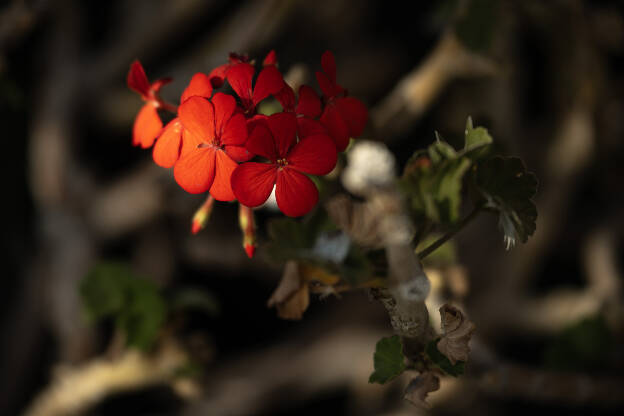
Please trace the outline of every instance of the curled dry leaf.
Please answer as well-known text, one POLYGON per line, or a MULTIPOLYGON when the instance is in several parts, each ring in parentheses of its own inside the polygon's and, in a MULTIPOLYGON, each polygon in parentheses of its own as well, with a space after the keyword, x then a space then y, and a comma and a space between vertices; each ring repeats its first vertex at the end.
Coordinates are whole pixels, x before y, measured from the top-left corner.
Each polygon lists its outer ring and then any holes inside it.
POLYGON ((438 350, 446 356, 453 365, 460 361, 467 361, 470 350, 469 343, 472 334, 476 328, 475 324, 467 319, 460 310, 450 305, 446 304, 440 308, 442 332, 442 336, 437 345, 438 350))
POLYGON ((283 319, 296 320, 301 319, 303 314, 309 305, 309 291, 307 282, 304 281, 299 271, 299 264, 295 261, 288 261, 285 266, 281 281, 267 302, 268 307, 276 307, 279 317, 283 319))
POLYGON ((416 406, 425 409, 429 409, 431 406, 426 400, 428 393, 438 390, 440 387, 440 382, 438 377, 431 372, 425 372, 412 380, 405 389, 404 399, 416 406))

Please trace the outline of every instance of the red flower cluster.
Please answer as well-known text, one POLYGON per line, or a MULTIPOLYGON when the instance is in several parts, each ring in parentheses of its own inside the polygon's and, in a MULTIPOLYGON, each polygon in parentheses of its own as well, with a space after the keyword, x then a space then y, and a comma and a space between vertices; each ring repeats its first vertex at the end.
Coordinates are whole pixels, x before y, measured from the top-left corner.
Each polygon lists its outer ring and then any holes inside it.
POLYGON ((345 150, 351 137, 358 137, 364 129, 367 119, 367 109, 360 101, 347 95, 347 91, 337 83, 335 61, 331 52, 324 52, 321 61, 323 71, 315 73, 322 92, 322 98, 310 86, 301 86, 297 98, 291 87, 287 85, 278 69, 275 52, 271 51, 264 60, 262 69, 254 80, 256 69, 247 56, 231 54, 227 63, 216 68, 207 75, 202 73, 195 74, 182 94, 177 108, 161 99, 158 93, 161 87, 171 80, 162 79, 150 84, 141 64, 136 60, 131 66, 127 81, 130 88, 139 93, 146 103, 136 117, 133 132, 133 144, 147 148, 153 146, 153 158, 158 165, 168 168, 173 167, 175 180, 189 193, 209 192, 214 199, 221 201, 237 200, 246 207, 255 207, 265 203, 275 186, 277 203, 281 211, 288 216, 301 216, 310 211, 318 200, 317 188, 307 175, 325 175, 334 169, 338 152, 345 150), (257 112, 258 103, 271 96, 281 103, 284 111, 267 117, 257 112), (164 128, 158 113, 159 109, 171 111, 176 115, 164 128), (226 80, 235 95, 213 91, 224 86, 226 80))

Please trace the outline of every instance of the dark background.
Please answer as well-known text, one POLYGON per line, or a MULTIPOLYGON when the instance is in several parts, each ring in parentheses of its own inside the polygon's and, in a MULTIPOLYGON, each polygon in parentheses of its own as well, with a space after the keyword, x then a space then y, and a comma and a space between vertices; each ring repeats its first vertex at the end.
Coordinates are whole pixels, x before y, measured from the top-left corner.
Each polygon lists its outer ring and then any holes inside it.
MULTIPOLYGON (((203 390, 190 402, 166 383, 108 395, 87 408, 87 415, 131 414, 414 414, 420 411, 402 402, 400 381, 388 387, 367 384, 376 339, 392 332, 383 310, 362 292, 347 293, 340 299, 313 300, 301 323, 282 321, 265 305, 281 273, 261 260, 248 260, 241 249, 235 204, 218 204, 207 229, 196 237, 189 234, 190 217, 203 198, 186 194, 174 182, 170 171, 155 167, 148 151, 131 147, 132 122, 141 102, 124 84, 130 61, 140 58, 151 80, 169 75, 175 78, 162 94, 174 103, 191 76, 224 63, 230 51, 242 52, 261 60, 271 48, 277 51, 282 72, 303 64, 311 83, 325 49, 336 55, 339 82, 370 108, 371 120, 362 138, 386 142, 401 167, 414 151, 431 143, 434 130, 458 144, 468 115, 489 129, 501 151, 521 157, 539 179, 537 231, 529 243, 506 253, 494 217, 482 216, 457 237, 458 264, 470 290, 461 296, 464 309, 479 328, 473 346, 474 364, 464 378, 443 381, 442 390, 430 395, 434 414, 524 414, 537 411, 571 414, 619 414, 623 398, 607 392, 624 382, 622 290, 624 141, 624 10, 620 1, 477 1, 476 16, 467 27, 461 17, 467 2, 310 1, 95 1, 4 1, 0 8, 0 110, 2 154, 2 279, 0 285, 0 414, 21 414, 53 380, 58 365, 83 365, 106 352, 112 329, 84 324, 77 283, 100 259, 121 259, 168 291, 183 284, 204 288, 220 301, 219 316, 191 315, 186 335, 198 334, 208 356, 199 384, 203 390), (426 91, 403 88, 419 76, 427 76, 426 91), (449 34, 459 35, 464 43, 454 49, 444 46, 449 34)), ((271 212, 257 213, 261 238, 271 212)))

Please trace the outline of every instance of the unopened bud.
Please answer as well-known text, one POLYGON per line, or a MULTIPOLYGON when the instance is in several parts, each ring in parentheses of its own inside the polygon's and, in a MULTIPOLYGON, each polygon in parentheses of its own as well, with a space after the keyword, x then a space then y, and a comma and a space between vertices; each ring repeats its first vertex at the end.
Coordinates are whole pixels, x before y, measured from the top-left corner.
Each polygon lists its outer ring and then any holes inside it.
POLYGON ((193 234, 196 234, 204 228, 206 224, 210 217, 214 203, 214 199, 210 194, 205 201, 195 213, 192 220, 192 225, 191 230, 193 234))
POLYGON ((241 229, 243 233, 243 247, 249 258, 252 258, 255 252, 256 246, 256 242, 255 221, 252 209, 241 204, 239 204, 239 224, 241 229))
POLYGON ((264 59, 263 62, 263 67, 272 66, 277 66, 277 56, 275 50, 271 50, 264 59))

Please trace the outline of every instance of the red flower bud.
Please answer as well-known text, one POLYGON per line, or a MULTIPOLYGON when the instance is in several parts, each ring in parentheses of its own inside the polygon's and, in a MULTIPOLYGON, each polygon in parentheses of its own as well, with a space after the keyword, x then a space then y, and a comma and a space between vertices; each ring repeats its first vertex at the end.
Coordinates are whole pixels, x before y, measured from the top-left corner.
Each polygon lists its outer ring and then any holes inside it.
POLYGON ((243 232, 243 247, 249 258, 252 258, 255 252, 256 245, 255 221, 252 209, 239 203, 239 223, 240 227, 243 232))
POLYGON ((210 194, 205 201, 196 212, 193 217, 191 229, 192 233, 196 234, 204 228, 208 220, 209 220, 214 203, 215 200, 210 194))

